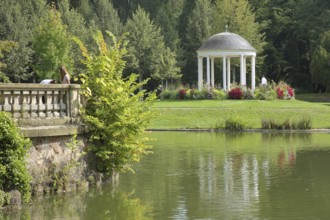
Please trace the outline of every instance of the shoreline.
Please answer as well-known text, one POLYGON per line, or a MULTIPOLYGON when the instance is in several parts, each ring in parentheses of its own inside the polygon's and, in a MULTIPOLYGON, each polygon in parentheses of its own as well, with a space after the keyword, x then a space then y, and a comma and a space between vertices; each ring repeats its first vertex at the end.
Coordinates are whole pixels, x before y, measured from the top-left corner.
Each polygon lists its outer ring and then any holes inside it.
POLYGON ((150 129, 146 129, 146 131, 151 132, 155 131, 158 132, 185 132, 203 132, 222 133, 330 133, 330 129, 318 129, 298 130, 287 130, 267 129, 248 129, 238 130, 216 129, 184 129, 182 128, 176 129, 156 128, 148 128, 150 129))

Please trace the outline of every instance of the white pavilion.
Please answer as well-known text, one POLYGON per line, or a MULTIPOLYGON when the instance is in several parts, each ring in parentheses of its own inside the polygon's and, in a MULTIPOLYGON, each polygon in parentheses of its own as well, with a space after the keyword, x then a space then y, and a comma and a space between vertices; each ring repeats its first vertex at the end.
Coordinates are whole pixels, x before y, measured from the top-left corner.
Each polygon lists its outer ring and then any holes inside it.
POLYGON ((214 86, 215 79, 214 60, 217 58, 222 58, 223 62, 223 71, 222 75, 223 79, 223 90, 230 90, 231 80, 231 58, 240 58, 240 83, 242 86, 246 86, 246 77, 247 73, 246 69, 247 59, 249 58, 251 62, 251 89, 254 90, 255 88, 255 71, 256 49, 250 45, 250 43, 238 34, 227 32, 222 32, 224 33, 219 33, 212 36, 197 50, 198 58, 198 89, 201 90, 203 86, 204 77, 203 70, 203 59, 206 58, 206 86, 214 86))

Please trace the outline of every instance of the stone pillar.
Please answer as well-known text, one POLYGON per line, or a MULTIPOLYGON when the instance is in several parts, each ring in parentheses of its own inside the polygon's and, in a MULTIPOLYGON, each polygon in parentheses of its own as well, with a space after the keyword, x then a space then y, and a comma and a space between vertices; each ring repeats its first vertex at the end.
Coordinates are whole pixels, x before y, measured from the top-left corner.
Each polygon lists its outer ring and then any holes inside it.
POLYGON ((224 56, 223 59, 223 88, 226 92, 227 91, 227 87, 226 84, 227 86, 227 81, 226 76, 227 72, 226 68, 227 70, 226 65, 226 56, 224 56))
POLYGON ((244 67, 243 70, 243 85, 246 86, 246 76, 247 72, 246 67, 246 58, 244 55, 243 62, 244 67))
POLYGON ((243 80, 244 75, 243 77, 244 73, 244 60, 243 55, 240 55, 240 84, 243 85, 244 79, 243 80))
POLYGON ((199 56, 198 57, 198 89, 199 91, 202 90, 203 84, 203 57, 199 56))
POLYGON ((252 55, 251 62, 251 89, 254 90, 255 90, 255 58, 257 57, 253 56, 252 55))
POLYGON ((70 85, 69 97, 69 101, 70 117, 73 118, 77 118, 79 115, 79 110, 81 106, 80 105, 80 98, 79 89, 74 87, 76 86, 74 85, 70 85))
POLYGON ((227 60, 227 89, 229 92, 230 88, 231 80, 230 74, 231 72, 231 66, 230 57, 228 57, 227 60))
POLYGON ((210 58, 208 55, 207 60, 207 85, 209 88, 210 84, 210 58))
POLYGON ((215 78, 214 77, 214 58, 211 58, 211 86, 214 87, 215 78))

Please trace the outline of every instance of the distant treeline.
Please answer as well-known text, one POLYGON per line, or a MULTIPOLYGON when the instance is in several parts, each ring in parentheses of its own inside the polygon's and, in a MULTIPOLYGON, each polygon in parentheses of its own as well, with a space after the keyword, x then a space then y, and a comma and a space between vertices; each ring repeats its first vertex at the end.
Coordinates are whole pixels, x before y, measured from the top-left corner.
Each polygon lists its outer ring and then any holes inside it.
MULTIPOLYGON (((194 85, 197 80, 197 58, 196 50, 212 35, 227 30, 239 34, 250 42, 257 50, 257 78, 265 77, 276 82, 286 81, 299 91, 326 91, 330 83, 330 1, 326 0, 220 0, 53 0, 32 0, 28 1, 14 0, 8 1, 0 0, 0 76, 2 81, 21 82, 38 82, 45 78, 58 79, 58 67, 65 64, 73 75, 83 71, 80 61, 81 57, 78 47, 70 38, 74 35, 84 42, 90 51, 98 51, 92 37, 100 29, 106 37, 106 41, 110 44, 113 38, 105 32, 110 32, 120 40, 127 40, 127 50, 125 75, 132 73, 140 74, 140 79, 152 78, 148 84, 150 90, 160 85, 167 86, 180 83, 194 85)), ((234 60, 232 70, 239 74, 239 60, 234 60)), ((216 60, 216 67, 220 72, 221 62, 216 60)))

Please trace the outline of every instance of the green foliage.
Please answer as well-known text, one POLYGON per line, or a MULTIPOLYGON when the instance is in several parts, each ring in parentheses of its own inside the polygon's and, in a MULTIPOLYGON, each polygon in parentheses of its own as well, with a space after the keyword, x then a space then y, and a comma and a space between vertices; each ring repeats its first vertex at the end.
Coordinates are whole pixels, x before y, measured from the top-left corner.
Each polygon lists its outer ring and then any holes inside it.
POLYGON ((188 82, 193 82, 197 81, 197 72, 196 51, 203 43, 206 40, 213 34, 212 27, 212 19, 214 16, 214 11, 211 4, 211 0, 197 0, 193 9, 191 13, 187 18, 187 24, 185 28, 184 36, 182 38, 182 46, 184 50, 184 54, 183 59, 185 59, 185 65, 183 68, 184 75, 183 76, 183 81, 188 82))
POLYGON ((71 48, 71 42, 70 37, 66 29, 66 26, 63 25, 60 17, 60 13, 51 5, 48 15, 44 18, 42 18, 41 23, 35 30, 33 41, 33 48, 35 52, 36 59, 33 67, 39 78, 43 79, 48 78, 59 79, 58 68, 62 65, 71 66, 72 58, 69 56, 71 48))
POLYGON ((30 69, 31 62, 33 61, 33 51, 31 44, 33 30, 38 23, 40 18, 44 16, 45 8, 45 0, 26 1, 14 0, 12 1, 1 1, 0 14, 1 19, 0 28, 0 39, 4 39, 16 42, 17 46, 6 55, 4 61, 7 65, 5 70, 6 76, 10 78, 14 82, 19 82, 22 80, 26 80, 31 77, 32 73, 30 69))
POLYGON ((244 88, 243 91, 243 99, 248 100, 255 99, 255 96, 254 91, 249 88, 244 88))
POLYGON ((1 190, 0 191, 0 207, 2 207, 6 205, 9 205, 10 203, 10 195, 7 193, 1 190))
POLYGON ((160 95, 160 99, 170 99, 174 100, 172 99, 176 99, 178 98, 178 94, 176 90, 164 90, 160 95))
POLYGON ((256 88, 255 93, 255 99, 262 100, 274 100, 278 97, 277 96, 275 89, 276 84, 273 82, 269 83, 271 84, 264 85, 260 85, 260 86, 256 88))
MULTIPOLYGON (((126 69, 129 73, 134 72, 140 75, 140 80, 148 78, 154 76, 163 75, 160 73, 161 69, 164 70, 164 64, 166 67, 166 59, 162 65, 161 60, 165 47, 163 36, 161 35, 160 28, 155 25, 152 20, 150 20, 149 16, 140 6, 132 16, 132 18, 128 20, 125 27, 125 31, 128 32, 127 38, 130 43, 127 48, 128 52, 127 57, 127 69, 126 69)), ((164 57, 172 62, 170 55, 164 57)))
POLYGON ((192 89, 180 88, 181 89, 173 90, 165 90, 160 94, 160 98, 163 99, 173 99, 171 100, 180 99, 196 100, 211 99, 222 100, 227 98, 227 94, 224 90, 220 90, 212 88, 208 90, 207 88, 204 88, 200 91, 196 89, 192 89))
POLYGON ((152 75, 152 77, 156 79, 160 79, 163 88, 168 89, 169 85, 169 81, 173 83, 173 80, 177 80, 181 78, 180 69, 177 65, 177 61, 175 53, 171 51, 169 47, 167 47, 163 52, 160 58, 161 59, 161 63, 160 68, 158 73, 152 75), (165 80, 165 84, 164 86, 164 82, 165 80))
POLYGON ((25 158, 31 143, 29 139, 25 139, 16 125, 10 115, 4 112, 0 112, 0 153, 0 186, 2 190, 7 191, 16 189, 20 191, 23 197, 24 201, 28 201, 30 197, 30 176, 27 170, 25 162, 25 158))
POLYGON ((238 116, 232 116, 226 119, 225 120, 224 125, 224 129, 234 131, 240 131, 246 128, 247 128, 246 122, 241 118, 238 116))
POLYGON ((316 84, 319 84, 325 87, 325 88, 329 88, 330 84, 330 62, 329 64, 330 56, 330 31, 329 31, 322 33, 321 38, 319 43, 315 49, 313 54, 311 64, 312 82, 316 84))
POLYGON ((6 82, 10 82, 9 79, 1 70, 7 66, 5 63, 1 62, 1 60, 4 56, 4 53, 6 53, 10 52, 13 48, 17 46, 18 45, 14 42, 10 41, 0 41, 0 81, 6 82))
POLYGON ((89 152, 93 154, 95 158, 96 169, 101 172, 109 174, 115 170, 123 171, 131 169, 130 164, 135 161, 139 161, 144 154, 148 153, 149 146, 146 145, 147 138, 143 136, 145 128, 154 115, 150 110, 152 103, 156 99, 156 94, 152 92, 147 93, 143 90, 138 90, 147 82, 136 83, 138 75, 132 74, 127 78, 123 78, 122 74, 125 64, 123 57, 126 53, 125 46, 126 42, 121 40, 117 42, 114 36, 109 33, 113 40, 113 44, 109 47, 105 42, 102 34, 99 31, 95 37, 95 40, 99 48, 99 54, 90 53, 80 40, 75 37, 75 41, 80 45, 84 58, 83 62, 86 67, 86 71, 79 76, 86 94, 87 102, 86 110, 84 117, 89 126, 91 134, 90 141, 89 152))
POLYGON ((302 130, 311 129, 312 127, 312 122, 311 117, 307 116, 303 116, 305 117, 297 118, 295 117, 287 118, 283 120, 276 120, 272 118, 266 118, 262 119, 261 126, 263 129, 267 129, 286 130, 302 130))

